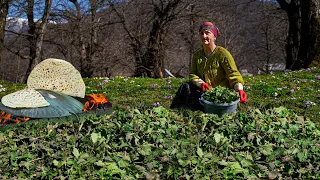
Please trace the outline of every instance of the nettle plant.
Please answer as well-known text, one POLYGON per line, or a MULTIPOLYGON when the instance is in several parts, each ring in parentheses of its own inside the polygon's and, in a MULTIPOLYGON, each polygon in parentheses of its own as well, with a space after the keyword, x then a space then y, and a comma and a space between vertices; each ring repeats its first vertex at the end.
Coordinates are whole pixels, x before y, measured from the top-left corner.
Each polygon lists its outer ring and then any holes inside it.
POLYGON ((220 86, 218 86, 216 87, 204 92, 203 97, 206 100, 212 102, 216 104, 230 103, 239 99, 239 94, 233 89, 231 89, 226 87, 220 86))

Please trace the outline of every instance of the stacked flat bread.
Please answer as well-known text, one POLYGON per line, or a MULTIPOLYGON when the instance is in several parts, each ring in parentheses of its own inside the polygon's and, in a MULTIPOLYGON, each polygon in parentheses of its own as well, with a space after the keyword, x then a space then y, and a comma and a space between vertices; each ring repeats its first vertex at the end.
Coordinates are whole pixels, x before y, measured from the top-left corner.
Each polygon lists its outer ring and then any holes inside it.
POLYGON ((45 107, 51 105, 46 100, 37 90, 48 90, 60 93, 71 96, 83 98, 85 97, 85 85, 80 73, 72 64, 64 60, 50 58, 43 61, 33 68, 27 80, 27 88, 7 95, 2 98, 1 101, 4 106, 11 108, 32 108, 45 107))

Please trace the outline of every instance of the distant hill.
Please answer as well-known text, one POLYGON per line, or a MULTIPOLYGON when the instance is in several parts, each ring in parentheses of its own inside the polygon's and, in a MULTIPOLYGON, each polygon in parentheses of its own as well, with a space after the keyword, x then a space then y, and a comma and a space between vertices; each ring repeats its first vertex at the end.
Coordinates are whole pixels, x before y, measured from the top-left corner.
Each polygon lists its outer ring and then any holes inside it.
POLYGON ((11 17, 7 18, 7 20, 5 28, 6 32, 4 33, 7 35, 13 34, 13 32, 20 33, 27 32, 28 30, 28 21, 27 19, 19 18, 9 18, 11 17))

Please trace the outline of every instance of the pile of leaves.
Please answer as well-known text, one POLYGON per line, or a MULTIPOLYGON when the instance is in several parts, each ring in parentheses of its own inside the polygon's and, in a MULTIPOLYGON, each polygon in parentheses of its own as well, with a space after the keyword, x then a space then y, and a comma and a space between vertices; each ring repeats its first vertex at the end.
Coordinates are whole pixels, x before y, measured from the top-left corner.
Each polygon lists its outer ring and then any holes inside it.
POLYGON ((239 99, 239 94, 233 89, 231 89, 226 87, 220 86, 216 86, 218 87, 212 88, 209 90, 204 92, 203 97, 206 100, 215 104, 219 104, 230 103, 239 99))

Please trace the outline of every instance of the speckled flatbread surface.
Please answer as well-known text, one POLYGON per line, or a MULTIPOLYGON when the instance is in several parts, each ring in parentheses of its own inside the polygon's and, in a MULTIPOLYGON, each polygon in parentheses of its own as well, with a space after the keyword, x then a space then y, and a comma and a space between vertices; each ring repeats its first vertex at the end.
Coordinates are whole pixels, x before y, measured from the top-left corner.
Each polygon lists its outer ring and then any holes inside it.
POLYGON ((50 105, 41 94, 34 89, 30 88, 25 88, 27 89, 20 90, 2 97, 1 101, 4 106, 12 108, 32 108, 45 107, 50 105))
POLYGON ((72 64, 64 60, 58 59, 50 58, 41 62, 37 65, 33 69, 30 74, 27 81, 27 85, 29 88, 49 90, 63 93, 67 95, 84 98, 85 94, 85 85, 80 73, 72 64))

